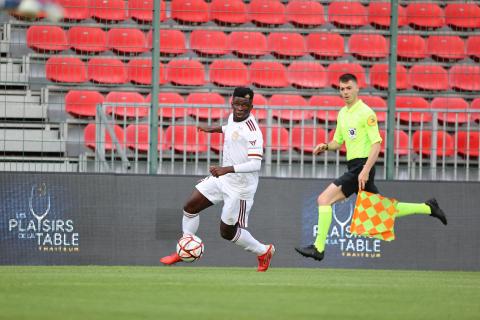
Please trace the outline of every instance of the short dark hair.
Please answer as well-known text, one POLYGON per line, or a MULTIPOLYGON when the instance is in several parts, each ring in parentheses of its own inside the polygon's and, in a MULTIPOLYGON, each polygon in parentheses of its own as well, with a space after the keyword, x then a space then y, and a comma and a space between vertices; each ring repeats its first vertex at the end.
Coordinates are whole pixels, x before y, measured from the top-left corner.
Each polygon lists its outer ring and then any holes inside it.
POLYGON ((247 87, 237 87, 234 89, 233 96, 233 97, 237 97, 246 98, 250 100, 251 101, 253 101, 254 94, 253 90, 247 87))
POLYGON ((348 81, 352 81, 356 83, 358 83, 358 81, 355 75, 347 73, 345 74, 344 74, 339 77, 339 81, 343 83, 347 83, 348 81))

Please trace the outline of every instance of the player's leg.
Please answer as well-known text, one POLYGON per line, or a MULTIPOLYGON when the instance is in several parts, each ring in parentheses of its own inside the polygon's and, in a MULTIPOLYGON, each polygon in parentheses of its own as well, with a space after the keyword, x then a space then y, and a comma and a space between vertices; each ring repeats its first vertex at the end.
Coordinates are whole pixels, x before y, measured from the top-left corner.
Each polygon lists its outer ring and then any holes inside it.
POLYGON ((190 197, 185 204, 183 208, 182 229, 183 234, 196 234, 198 229, 200 220, 199 213, 205 209, 213 205, 213 203, 209 200, 201 193, 195 188, 190 197))
POLYGON ((322 260, 324 256, 325 244, 332 219, 332 205, 337 202, 347 198, 342 190, 342 185, 337 185, 339 178, 335 182, 330 184, 317 198, 318 212, 317 235, 314 244, 304 247, 296 247, 295 250, 305 257, 310 257, 318 261, 322 260))
POLYGON ((271 244, 267 245, 263 244, 253 237, 250 232, 246 229, 248 225, 248 217, 253 203, 253 199, 249 200, 240 199, 226 195, 224 198, 224 208, 223 206, 220 227, 220 233, 223 238, 232 242, 248 251, 257 255, 258 261, 258 271, 262 272, 267 270, 270 264, 270 261, 275 251, 275 247, 271 244))
POLYGON ((342 186, 335 185, 335 183, 331 183, 319 196, 317 199, 318 211, 318 227, 317 236, 314 244, 319 252, 323 252, 325 247, 325 243, 331 223, 332 219, 332 206, 333 204, 346 198, 342 190, 342 186))
POLYGON ((196 234, 198 229, 200 220, 199 213, 205 209, 223 200, 222 193, 217 183, 216 178, 209 176, 199 182, 196 186, 190 197, 184 205, 183 209, 182 228, 183 234, 196 234))
POLYGON ((445 225, 447 225, 447 219, 445 214, 441 208, 440 208, 436 199, 432 198, 433 199, 428 200, 424 203, 415 203, 399 202, 397 205, 397 213, 396 217, 402 217, 410 215, 417 214, 429 215, 438 219, 445 225))
MULTIPOLYGON (((410 215, 417 214, 429 215, 438 219, 445 225, 447 225, 447 220, 445 214, 441 208, 440 208, 436 199, 432 198, 424 203, 415 203, 399 202, 397 205, 397 213, 396 217, 402 217, 410 215)), ((368 182, 365 187, 365 190, 372 193, 379 193, 378 189, 374 183, 375 175, 375 167, 373 167, 370 173, 368 182)))
MULTIPOLYGON (((196 187, 190 197, 186 202, 183 208, 182 229, 183 234, 196 234, 199 226, 199 213, 205 209, 222 200, 222 196, 214 177, 207 177, 197 184, 196 187)), ((181 260, 177 253, 175 251, 169 255, 161 258, 160 262, 167 265, 172 265, 181 261, 181 260)))

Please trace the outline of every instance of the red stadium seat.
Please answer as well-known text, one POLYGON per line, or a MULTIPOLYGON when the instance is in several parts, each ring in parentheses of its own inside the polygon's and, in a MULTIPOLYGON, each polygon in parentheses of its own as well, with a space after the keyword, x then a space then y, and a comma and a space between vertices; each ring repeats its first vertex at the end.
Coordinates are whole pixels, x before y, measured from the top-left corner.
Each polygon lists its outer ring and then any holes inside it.
POLYGON ((397 45, 398 45, 397 49, 398 59, 423 59, 427 57, 427 49, 426 42, 421 36, 417 35, 399 35, 397 45))
POLYGON ((113 114, 117 116, 139 118, 148 116, 149 107, 135 107, 131 104, 144 104, 145 100, 143 96, 137 92, 129 92, 113 91, 108 93, 105 99, 105 104, 115 104, 115 106, 108 105, 106 111, 109 114, 113 114))
POLYGON ((73 20, 77 21, 84 20, 90 18, 90 9, 89 0, 56 0, 55 2, 62 6, 63 10, 63 19, 68 21, 69 20, 73 20))
POLYGON ((360 99, 366 104, 373 109, 375 109, 376 114, 378 123, 379 122, 384 122, 386 121, 386 117, 387 105, 386 101, 380 97, 376 96, 368 96, 364 95, 366 96, 359 96, 359 100, 360 99))
MULTIPOLYGON (((84 140, 85 146, 94 150, 96 149, 96 140, 97 142, 96 133, 96 123, 90 123, 85 127, 84 132, 84 140)), ((103 125, 105 133, 104 147, 106 151, 116 150, 116 144, 112 140, 111 136, 108 129, 103 125)), ((121 147, 124 147, 125 143, 124 135, 124 131, 119 125, 114 125, 113 130, 116 137, 121 147)))
MULTIPOLYGON (((158 109, 158 115, 161 117, 170 119, 171 118, 180 118, 188 116, 188 109, 184 107, 185 101, 183 97, 177 93, 167 92, 161 92, 158 96, 158 100, 159 104, 158 109), (168 104, 167 106, 164 104, 168 104)), ((146 102, 151 102, 151 93, 145 99, 146 102)))
MULTIPOLYGON (((160 30, 160 46, 159 50, 161 55, 178 55, 182 54, 186 52, 185 36, 183 32, 179 30, 160 30)), ((148 48, 153 48, 153 33, 151 29, 146 35, 148 48)))
POLYGON ((288 121, 292 120, 293 121, 309 120, 313 118, 312 112, 308 110, 299 110, 295 108, 302 107, 308 107, 308 103, 301 95, 297 95, 273 94, 269 100, 269 106, 280 106, 286 109, 286 110, 273 109, 273 116, 282 120, 288 121))
POLYGON ((96 114, 96 109, 97 105, 104 102, 104 97, 99 92, 95 91, 71 90, 66 94, 65 99, 65 110, 72 115, 82 117, 94 117, 96 114))
POLYGON ((84 63, 80 59, 76 57, 52 56, 46 61, 46 78, 51 81, 57 82, 76 83, 81 83, 87 81, 87 70, 84 63))
POLYGON ((121 0, 91 0, 90 9, 91 16, 95 19, 102 22, 117 22, 127 20, 127 9, 125 1, 121 0))
POLYGON ((454 65, 449 71, 449 75, 450 83, 451 87, 457 90, 464 91, 480 91, 480 65, 454 65))
MULTIPOLYGON (((397 155, 401 156, 408 155, 409 153, 409 137, 407 133, 402 130, 394 130, 394 154, 397 155)), ((380 155, 384 155, 385 153, 385 149, 387 145, 386 130, 379 130, 382 140, 380 154, 380 155)))
POLYGON ((324 13, 324 9, 321 3, 315 1, 303 0, 292 0, 287 4, 286 9, 286 16, 287 20, 291 22, 295 25, 301 27, 317 27, 323 25, 325 22, 324 13))
POLYGON ((181 85, 200 86, 205 84, 205 71, 203 66, 201 62, 194 60, 171 60, 168 64, 166 68, 167 74, 167 81, 172 83, 176 85, 181 85))
POLYGON ((314 56, 320 59, 327 58, 334 58, 332 59, 343 57, 344 53, 344 39, 339 34, 333 33, 310 33, 306 39, 307 51, 311 53, 314 56))
POLYGON ((248 75, 248 68, 239 60, 225 60, 221 59, 219 60, 215 60, 210 66, 210 81, 215 84, 221 86, 230 86, 234 87, 239 86, 245 86, 249 84, 248 75))
POLYGON ((349 45, 350 53, 354 56, 360 59, 379 59, 387 57, 388 53, 388 48, 387 41, 382 35, 374 34, 352 34, 349 40, 349 45))
POLYGON ((247 7, 245 3, 241 0, 213 0, 210 5, 210 11, 211 19, 218 23, 230 25, 231 24, 242 24, 248 22, 249 18, 247 12, 247 7))
POLYGON ((101 57, 97 57, 89 60, 88 65, 88 76, 90 80, 97 83, 110 84, 122 84, 128 81, 127 75, 127 71, 122 61, 118 59, 113 58, 101 57))
POLYGON ((288 86, 288 82, 286 74, 286 69, 281 63, 273 61, 254 61, 250 67, 250 79, 252 83, 259 87, 266 87, 279 88, 288 86))
POLYGON ((443 27, 445 23, 445 18, 443 10, 438 4, 425 2, 426 3, 410 3, 407 7, 407 18, 408 24, 415 28, 430 29, 430 28, 434 29, 443 27))
MULTIPOLYGON (((389 29, 391 22, 390 18, 391 14, 391 6, 390 2, 370 2, 368 9, 368 22, 375 27, 385 29, 389 29)), ((399 5, 398 8, 398 27, 402 27, 407 25, 407 20, 406 11, 403 7, 399 5)))
POLYGON ((203 132, 198 130, 196 126, 190 125, 184 126, 177 125, 173 126, 169 126, 166 131, 165 136, 165 143, 170 144, 173 150, 180 152, 193 153, 206 152, 208 149, 206 138, 206 134, 203 132))
MULTIPOLYGON (((413 147, 416 153, 426 156, 430 157, 433 151, 432 140, 432 131, 426 130, 420 131, 420 130, 413 133, 413 147)), ((453 156, 454 152, 454 140, 451 135, 442 131, 437 131, 437 140, 436 151, 438 157, 449 156, 453 156)))
POLYGON ((453 28, 466 29, 473 29, 480 28, 480 5, 473 3, 448 3, 445 9, 446 20, 446 24, 453 28))
POLYGON ((108 50, 107 45, 107 33, 100 28, 94 27, 73 26, 68 32, 68 41, 73 50, 79 53, 99 53, 108 50))
POLYGON ((332 87, 338 88, 339 84, 339 77, 346 73, 350 73, 356 76, 358 81, 359 88, 366 88, 366 76, 365 71, 361 65, 356 63, 333 63, 328 66, 327 71, 329 75, 329 82, 332 87))
POLYGON ((324 110, 313 112, 313 116, 318 119, 324 121, 332 122, 336 122, 337 118, 338 112, 345 104, 343 100, 338 96, 312 96, 309 101, 309 105, 313 107, 337 107, 337 110, 328 110, 322 111, 324 110))
MULTIPOLYGON (((128 81, 135 84, 144 85, 152 85, 152 62, 150 58, 146 59, 134 59, 130 60, 127 66, 127 71, 128 81)), ((163 64, 159 62, 159 84, 163 84, 166 83, 165 74, 165 68, 163 64)))
MULTIPOLYGON (((148 124, 141 124, 137 125, 133 124, 129 124, 126 129, 126 144, 128 148, 142 152, 148 152, 150 142, 149 137, 149 133, 150 129, 148 124)), ((157 139, 157 151, 169 149, 169 145, 163 141, 164 137, 164 133, 162 128, 158 128, 157 139)))
POLYGON ((303 38, 300 34, 296 33, 271 33, 267 38, 267 45, 268 51, 270 51, 276 56, 280 58, 293 58, 300 57, 306 54, 306 49, 305 42, 303 38))
MULTIPOLYGON (((152 23, 153 19, 153 15, 154 1, 152 0, 129 0, 128 3, 129 16, 134 20, 140 23, 152 23)), ((160 21, 166 21, 166 6, 165 1, 161 0, 160 5, 161 3, 160 10, 160 21)))
POLYGON ((190 35, 190 48, 196 52, 201 55, 223 55, 229 53, 228 44, 228 36, 221 31, 199 30, 193 30, 190 35))
POLYGON ((261 25, 280 25, 286 23, 285 8, 283 4, 278 0, 251 0, 249 6, 249 11, 251 19, 254 23, 261 25))
POLYGON ((107 37, 108 36, 107 44, 109 48, 116 53, 121 54, 138 54, 149 50, 147 47, 145 35, 142 31, 132 28, 113 28, 108 31, 107 37))
MULTIPOLYGON (((410 141, 408 134, 402 130, 394 130, 394 154, 397 155, 401 156, 408 155, 409 153, 409 139, 410 141)), ((386 130, 379 130, 382 140, 380 154, 380 155, 384 155, 385 154, 385 150, 387 143, 386 130)))
POLYGON ((479 110, 476 112, 472 113, 472 119, 476 121, 480 121, 480 98, 476 98, 472 101, 471 105, 471 109, 474 110, 479 110))
POLYGON ((289 83, 297 87, 304 88, 324 88, 327 84, 328 76, 324 67, 320 63, 312 61, 295 61, 291 63, 287 70, 287 76, 289 83))
POLYGON ((207 139, 208 142, 208 137, 210 137, 210 148, 217 153, 220 153, 223 149, 223 142, 224 144, 223 134, 219 133, 211 133, 213 134, 209 134, 206 139, 207 139))
POLYGON ((255 93, 253 101, 253 104, 254 108, 252 109, 252 113, 258 121, 259 120, 266 120, 268 115, 268 114, 266 109, 260 109, 255 107, 260 106, 265 106, 269 103, 267 103, 267 99, 262 95, 258 93, 255 93))
POLYGON ((292 147, 300 152, 312 153, 316 145, 327 142, 327 135, 326 131, 322 128, 310 126, 306 126, 304 127, 293 127, 291 131, 292 137, 292 147))
POLYGON ((61 51, 68 49, 67 37, 65 31, 61 28, 57 26, 37 26, 33 25, 28 28, 26 34, 26 38, 27 46, 38 52, 53 52, 53 53, 61 51))
MULTIPOLYGON (((388 90, 389 85, 388 78, 389 77, 388 70, 388 64, 374 64, 370 70, 370 82, 372 86, 378 89, 384 90, 388 90)), ((396 69, 396 86, 397 90, 404 90, 409 88, 409 84, 408 80, 407 71, 405 67, 401 64, 397 64, 396 69)))
POLYGON ((346 28, 355 28, 365 26, 367 23, 367 15, 368 17, 367 9, 358 1, 336 1, 330 3, 328 11, 329 21, 335 25, 346 28))
POLYGON ((262 33, 258 32, 235 32, 230 33, 229 40, 229 45, 231 50, 236 54, 240 56, 260 56, 264 55, 268 52, 267 45, 267 38, 262 33))
POLYGON ((453 113, 446 113, 439 111, 438 114, 438 119, 442 122, 446 122, 449 124, 454 124, 456 123, 461 124, 466 123, 474 119, 469 119, 469 115, 466 113, 458 112, 461 110, 466 111, 469 109, 469 105, 463 98, 457 97, 437 97, 432 100, 431 105, 432 110, 439 109, 456 110, 460 110, 453 113))
POLYGON ((446 70, 442 67, 438 65, 414 65, 409 71, 409 76, 411 85, 416 89, 420 90, 443 91, 448 89, 448 75, 446 70))
MULTIPOLYGON (((271 144, 270 144, 272 151, 287 151, 289 148, 289 133, 287 129, 281 126, 273 125, 271 128, 271 144)), ((267 127, 263 126, 260 126, 261 131, 263 136, 264 143, 264 147, 268 146, 267 135, 267 127)))
POLYGON ((474 60, 479 63, 480 59, 480 35, 473 35, 468 38, 466 45, 466 49, 467 55, 468 55, 474 60))
POLYGON ((424 123, 432 121, 432 114, 429 112, 423 112, 411 111, 413 112, 402 111, 402 109, 413 109, 413 108, 430 110, 430 106, 429 102, 422 97, 414 96, 396 96, 396 117, 402 121, 408 123, 410 122, 415 123, 424 123))
POLYGON ((460 60, 466 58, 465 44, 463 40, 458 36, 430 36, 427 40, 427 51, 435 58, 442 60, 460 60))
POLYGON ((472 131, 468 132, 464 131, 459 131, 457 134, 457 139, 458 153, 466 157, 480 157, 480 133, 477 131, 472 131))
MULTIPOLYGON (((330 130, 332 131, 329 131, 328 137, 328 141, 331 142, 334 138, 335 130, 330 130)), ((343 143, 339 151, 341 155, 342 154, 346 154, 346 148, 345 143, 343 143)))
POLYGON ((199 24, 204 23, 209 21, 209 6, 205 1, 201 0, 172 0, 170 4, 171 10, 171 17, 177 21, 182 23, 191 24, 199 24))
POLYGON ((189 115, 195 118, 206 119, 220 119, 225 118, 228 113, 226 110, 227 106, 225 102, 225 98, 217 93, 210 92, 206 93, 191 93, 187 96, 186 101, 187 104, 196 104, 212 106, 210 107, 212 108, 192 107, 189 110, 189 115), (220 104, 223 108, 211 107, 214 106, 219 106, 220 104))

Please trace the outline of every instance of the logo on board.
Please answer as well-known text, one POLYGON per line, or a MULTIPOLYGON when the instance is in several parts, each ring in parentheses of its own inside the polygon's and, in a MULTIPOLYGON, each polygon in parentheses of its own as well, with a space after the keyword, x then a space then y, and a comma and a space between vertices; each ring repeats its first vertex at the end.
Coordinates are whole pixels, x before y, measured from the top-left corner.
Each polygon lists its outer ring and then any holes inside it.
POLYGON ((79 234, 75 229, 75 224, 73 220, 63 217, 64 213, 57 211, 54 201, 52 201, 52 195, 48 188, 46 183, 41 183, 32 185, 27 199, 25 199, 28 210, 21 210, 14 213, 14 217, 8 220, 8 232, 20 241, 37 248, 40 252, 63 253, 68 253, 79 252, 79 234))

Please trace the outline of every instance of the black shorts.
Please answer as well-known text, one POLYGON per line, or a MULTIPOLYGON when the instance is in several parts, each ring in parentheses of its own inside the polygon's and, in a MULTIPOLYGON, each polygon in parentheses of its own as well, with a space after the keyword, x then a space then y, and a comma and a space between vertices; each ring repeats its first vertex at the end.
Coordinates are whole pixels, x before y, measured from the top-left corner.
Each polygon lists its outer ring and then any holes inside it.
MULTIPOLYGON (((341 186, 342 191, 347 198, 354 193, 358 193, 358 176, 367 160, 367 158, 356 158, 358 159, 353 159, 347 162, 347 167, 348 171, 338 178, 332 182, 337 186, 341 186)), ((376 194, 379 193, 378 188, 374 185, 375 170, 375 166, 373 166, 369 174, 369 178, 365 186, 365 191, 371 192, 376 194)))

